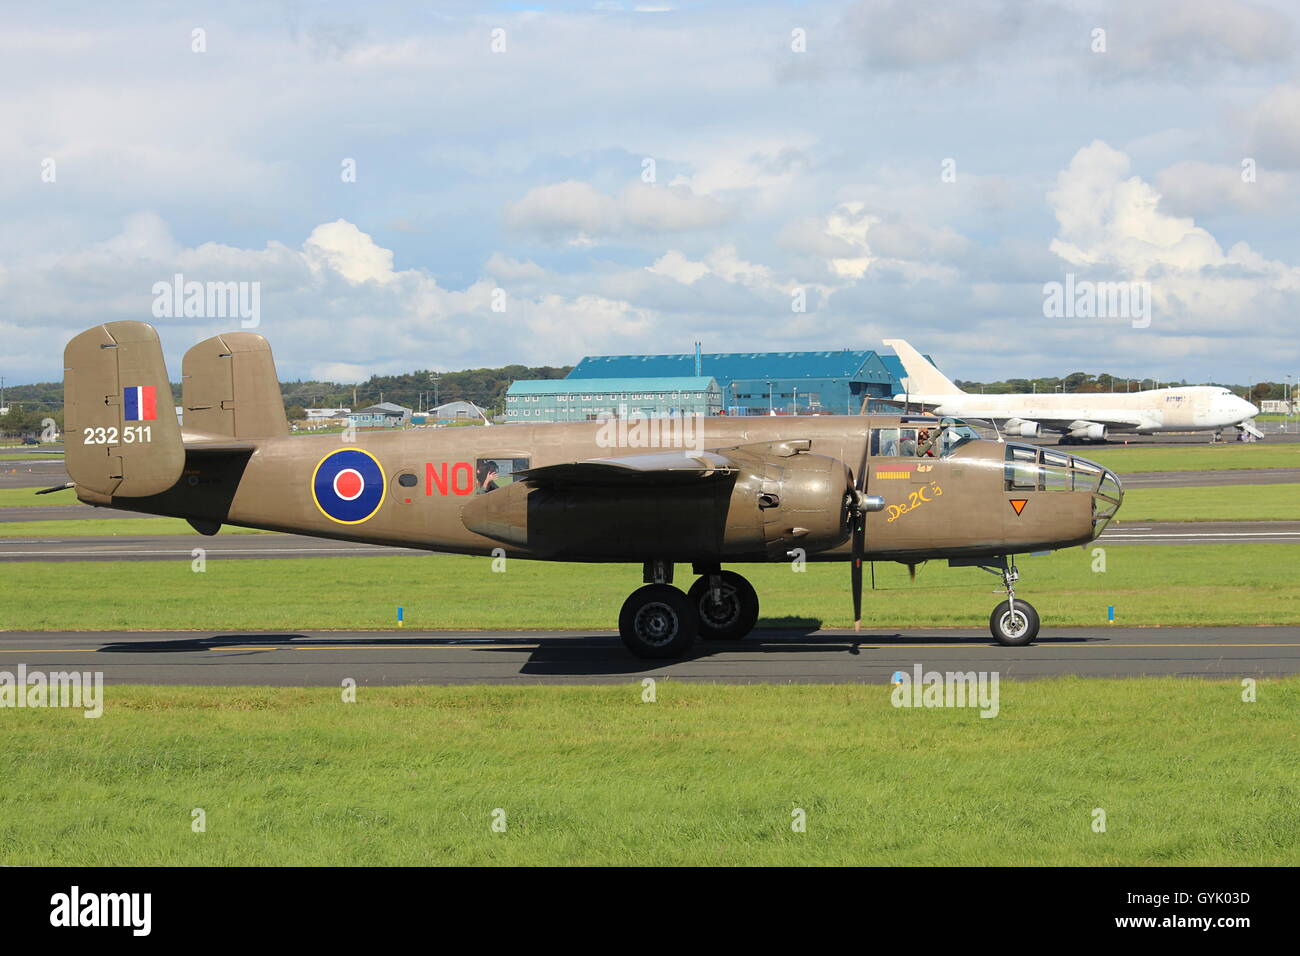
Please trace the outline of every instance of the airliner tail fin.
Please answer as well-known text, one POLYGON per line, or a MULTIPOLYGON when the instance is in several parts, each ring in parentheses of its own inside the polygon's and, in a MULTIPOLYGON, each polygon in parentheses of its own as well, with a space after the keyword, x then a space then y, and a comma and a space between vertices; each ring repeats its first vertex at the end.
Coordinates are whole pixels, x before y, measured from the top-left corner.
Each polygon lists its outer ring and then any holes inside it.
POLYGON ((922 395, 963 394, 962 390, 948 379, 905 340, 897 339, 885 339, 883 344, 892 348, 902 363, 907 375, 906 385, 908 393, 922 395))

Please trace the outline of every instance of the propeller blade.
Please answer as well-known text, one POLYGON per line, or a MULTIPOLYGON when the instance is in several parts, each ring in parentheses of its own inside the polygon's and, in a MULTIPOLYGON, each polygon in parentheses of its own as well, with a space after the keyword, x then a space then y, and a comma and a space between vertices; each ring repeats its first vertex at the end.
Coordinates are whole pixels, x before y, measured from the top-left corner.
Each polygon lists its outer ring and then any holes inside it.
POLYGON ((859 515, 853 531, 853 555, 851 565, 851 584, 854 613, 854 632, 860 631, 861 619, 862 591, 862 562, 864 538, 864 516, 859 515))
POLYGON ((869 436, 864 429, 864 439, 863 450, 858 470, 855 476, 854 521, 852 536, 851 585, 854 611, 854 632, 860 631, 861 621, 862 587, 862 562, 865 550, 865 523, 866 517, 862 499, 866 487, 869 444, 869 436))

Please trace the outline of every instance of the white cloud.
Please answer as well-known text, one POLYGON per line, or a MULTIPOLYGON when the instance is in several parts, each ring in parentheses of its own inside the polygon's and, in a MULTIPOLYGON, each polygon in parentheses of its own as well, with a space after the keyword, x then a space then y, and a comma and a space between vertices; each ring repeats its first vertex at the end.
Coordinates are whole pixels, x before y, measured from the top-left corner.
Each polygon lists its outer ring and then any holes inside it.
POLYGON ((396 277, 393 267, 393 252, 378 246, 370 236, 362 232, 353 224, 341 219, 334 222, 316 226, 303 247, 314 269, 330 267, 352 283, 371 281, 387 283, 396 277))
POLYGON ((1157 318, 1168 332, 1225 334, 1250 329, 1256 334, 1281 334, 1300 306, 1300 267, 1263 257, 1244 242, 1237 242, 1225 252, 1215 237, 1189 217, 1174 216, 1162 211, 1160 194, 1138 176, 1129 176, 1129 156, 1098 140, 1077 152, 1048 197, 1059 224, 1058 234, 1049 248, 1071 266, 1111 280, 1150 280, 1157 318))

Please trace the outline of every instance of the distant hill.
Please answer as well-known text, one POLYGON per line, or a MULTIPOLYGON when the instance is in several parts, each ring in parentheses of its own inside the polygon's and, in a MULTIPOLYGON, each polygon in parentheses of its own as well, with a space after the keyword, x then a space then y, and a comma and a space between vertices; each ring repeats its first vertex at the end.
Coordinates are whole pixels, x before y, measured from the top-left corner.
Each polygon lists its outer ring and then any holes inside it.
MULTIPOLYGON (((562 379, 573 367, 507 365, 499 368, 481 368, 441 373, 423 370, 398 375, 374 376, 367 382, 355 385, 318 381, 281 382, 281 387, 286 407, 365 407, 381 401, 388 401, 416 409, 458 399, 468 400, 492 412, 503 412, 505 391, 515 379, 562 379)), ((4 404, 27 413, 50 412, 62 426, 63 382, 48 382, 4 387, 4 404)), ((172 383, 173 403, 180 404, 181 383, 172 383)))

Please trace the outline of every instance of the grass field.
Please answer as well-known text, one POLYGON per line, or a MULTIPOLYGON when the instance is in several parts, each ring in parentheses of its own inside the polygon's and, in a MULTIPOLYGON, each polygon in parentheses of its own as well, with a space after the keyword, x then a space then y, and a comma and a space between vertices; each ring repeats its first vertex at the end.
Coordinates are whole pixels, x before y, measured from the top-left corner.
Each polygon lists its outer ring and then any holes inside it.
MULTIPOLYGON (((623 600, 642 583, 639 565, 578 565, 510 560, 505 573, 491 572, 491 559, 429 554, 356 558, 225 560, 210 556, 203 573, 192 572, 189 558, 129 565, 117 562, 7 563, 2 568, 6 586, 0 630, 180 629, 377 629, 394 627, 397 606, 403 607, 407 628, 530 629, 580 628, 613 629, 623 600), (147 568, 147 584, 136 583, 147 568)), ((1021 559, 1018 594, 1036 606, 1047 627, 1096 625, 1106 620, 1106 606, 1113 605, 1121 626, 1300 624, 1300 580, 1292 573, 1268 574, 1266 569, 1294 569, 1298 550, 1291 544, 1111 547, 1095 558, 1090 548, 1021 559), (1091 570, 1104 557, 1105 572, 1091 570)), ((891 563, 874 566, 878 590, 866 593, 864 625, 897 628, 950 626, 983 627, 997 598, 997 579, 975 568, 951 569, 937 562, 919 568, 916 585, 909 584, 906 568, 891 563)), ((801 574, 784 564, 741 566, 763 602, 761 624, 852 626, 848 563, 812 564, 801 574)), ((678 585, 690 584, 689 568, 678 567, 678 585)))
POLYGON ((15 452, 0 452, 0 470, 15 463, 38 460, 50 460, 62 458, 62 453, 36 452, 15 452))
MULTIPOLYGON (((196 547, 201 546, 202 537, 183 519, 171 518, 96 518, 90 520, 80 519, 10 522, 0 523, 0 540, 54 537, 58 538, 88 536, 126 536, 192 534, 196 540, 196 547)), ((268 532, 224 526, 219 534, 264 534, 268 532)))
POLYGON ((1300 469, 1300 443, 1263 443, 1246 444, 1233 443, 1155 447, 1085 446, 1063 449, 1100 463, 1115 470, 1122 476, 1126 473, 1169 471, 1187 471, 1290 467, 1300 469))
POLYGON ((6 738, 0 753, 0 862, 15 865, 655 864, 1286 865, 1300 864, 1300 680, 1262 681, 1256 703, 1242 703, 1239 683, 1172 679, 1054 680, 1000 683, 1000 716, 983 720, 974 709, 895 709, 883 685, 723 686, 659 682, 656 703, 642 703, 640 686, 358 688, 358 703, 343 704, 338 689, 109 687, 99 720, 66 710, 0 711, 6 738), (193 809, 204 810, 206 833, 192 832, 193 809), (806 833, 791 830, 794 810, 806 812, 806 833), (1096 808, 1106 811, 1106 832, 1091 829, 1096 808), (497 810, 504 811, 505 833, 490 828, 497 810))
POLYGON ((1275 484, 1267 485, 1171 488, 1140 488, 1127 491, 1119 514, 1124 522, 1155 521, 1221 521, 1300 520, 1300 484, 1275 484))
POLYGON ((61 505, 77 505, 78 501, 72 489, 63 490, 44 495, 37 495, 38 488, 17 488, 15 489, 0 489, 0 508, 17 507, 31 507, 61 505))

